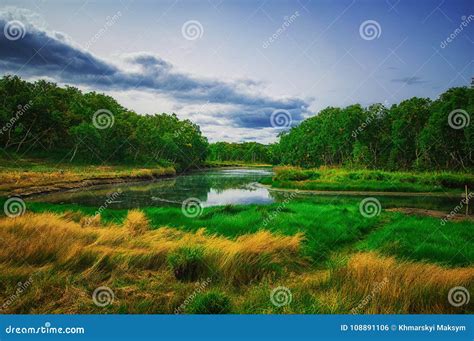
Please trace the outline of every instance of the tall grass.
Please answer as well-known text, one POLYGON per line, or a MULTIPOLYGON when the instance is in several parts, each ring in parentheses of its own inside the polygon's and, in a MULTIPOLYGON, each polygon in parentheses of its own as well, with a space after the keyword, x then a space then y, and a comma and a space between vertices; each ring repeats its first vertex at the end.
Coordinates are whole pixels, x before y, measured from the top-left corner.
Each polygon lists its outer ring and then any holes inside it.
POLYGON ((334 168, 304 169, 298 167, 284 166, 274 168, 275 175, 273 178, 273 184, 275 187, 304 189, 309 190, 333 190, 366 191, 423 192, 436 192, 448 190, 455 190, 462 191, 467 184, 470 188, 474 187, 474 175, 467 173, 441 172, 392 172, 376 170, 353 170, 334 168))
MULTIPOLYGON (((204 229, 188 231, 167 227, 141 230, 137 235, 124 226, 131 220, 125 219, 123 224, 111 223, 80 224, 82 217, 80 213, 65 212, 64 214, 44 213, 30 213, 14 218, 0 217, 0 302, 7 302, 17 291, 17 284, 31 279, 31 286, 15 298, 11 304, 0 306, 1 312, 30 313, 171 313, 185 302, 190 303, 181 311, 193 313, 233 312, 238 313, 351 313, 356 308, 358 313, 459 313, 472 311, 472 305, 456 308, 447 303, 447 293, 453 286, 464 286, 472 292, 474 283, 474 270, 473 266, 447 269, 437 265, 404 261, 371 253, 361 253, 350 256, 348 262, 343 249, 340 257, 312 265, 301 251, 307 236, 301 233, 289 234, 260 230, 231 237, 216 234, 204 229), (113 289, 116 299, 112 305, 102 308, 92 304, 91 295, 94 289, 104 285, 113 289), (280 308, 273 305, 269 298, 272 288, 284 285, 292 291, 293 303, 280 308), (194 281, 208 278, 208 286, 196 296, 194 281), (374 294, 374 287, 383 284, 374 294)), ((143 223, 143 215, 136 211, 129 214, 137 221, 143 223)))

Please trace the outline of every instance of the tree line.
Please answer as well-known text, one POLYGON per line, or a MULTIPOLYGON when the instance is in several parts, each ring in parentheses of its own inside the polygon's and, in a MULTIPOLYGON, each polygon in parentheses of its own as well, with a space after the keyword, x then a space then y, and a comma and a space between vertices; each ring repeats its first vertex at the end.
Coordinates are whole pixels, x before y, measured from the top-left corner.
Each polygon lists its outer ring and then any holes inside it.
POLYGON ((474 123, 470 121, 474 108, 474 89, 465 87, 450 88, 435 100, 414 97, 388 108, 381 104, 375 104, 365 108, 358 104, 348 106, 344 108, 329 107, 281 135, 278 147, 279 151, 280 163, 308 167, 318 167, 322 165, 373 168, 393 170, 426 169, 466 170, 474 168, 474 123))
POLYGON ((226 142, 217 142, 209 145, 209 155, 208 157, 210 161, 239 161, 249 163, 257 163, 278 164, 278 156, 276 153, 276 145, 266 145, 255 142, 232 143, 226 142))
POLYGON ((63 161, 99 163, 117 163, 174 165, 181 169, 197 166, 206 159, 208 151, 208 142, 197 125, 188 120, 179 120, 175 114, 140 115, 121 106, 112 97, 94 92, 82 93, 79 89, 69 86, 62 88, 53 83, 46 81, 27 82, 16 76, 4 76, 0 81, 0 99, 3 103, 0 108, 0 147, 11 154, 53 158, 63 161))
POLYGON ((322 165, 371 168, 394 170, 423 169, 465 170, 474 168, 474 123, 469 122, 474 111, 474 89, 465 87, 451 88, 434 100, 414 97, 388 108, 380 103, 365 108, 358 104, 348 106, 344 108, 329 107, 280 135, 278 143, 267 145, 255 142, 234 143, 220 142, 209 144, 197 125, 188 120, 179 120, 175 114, 140 115, 121 106, 112 97, 94 92, 84 93, 73 87, 60 87, 53 83, 42 80, 31 82, 25 81, 16 76, 4 76, 0 81, 0 148, 12 154, 39 157, 44 157, 73 162, 150 164, 175 165, 178 169, 199 166, 204 160, 297 165, 303 167, 318 167, 322 165))

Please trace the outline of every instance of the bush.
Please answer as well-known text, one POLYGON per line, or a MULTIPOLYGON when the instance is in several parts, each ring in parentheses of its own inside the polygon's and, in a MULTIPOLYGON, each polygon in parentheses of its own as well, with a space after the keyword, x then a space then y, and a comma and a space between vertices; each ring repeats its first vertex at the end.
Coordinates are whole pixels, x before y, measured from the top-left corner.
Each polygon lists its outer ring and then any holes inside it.
POLYGON ((143 234, 150 229, 150 224, 148 219, 142 211, 135 209, 129 211, 126 218, 124 222, 124 227, 128 229, 131 234, 135 236, 143 234))
POLYGON ((169 266, 173 271, 176 279, 186 281, 194 281, 198 279, 208 273, 209 268, 204 261, 204 252, 202 248, 196 247, 182 247, 168 254, 167 258, 167 262, 169 266))
POLYGON ((189 305, 186 309, 186 312, 192 314, 227 314, 231 312, 231 302, 229 298, 224 294, 217 291, 210 291, 210 292, 199 294, 189 305))

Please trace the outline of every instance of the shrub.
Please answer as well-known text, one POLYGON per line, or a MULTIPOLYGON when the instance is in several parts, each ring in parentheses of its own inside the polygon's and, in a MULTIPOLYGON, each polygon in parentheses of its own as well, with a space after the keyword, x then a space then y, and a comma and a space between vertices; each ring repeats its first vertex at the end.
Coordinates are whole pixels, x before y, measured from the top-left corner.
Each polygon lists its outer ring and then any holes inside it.
POLYGON ((142 211, 134 209, 129 211, 126 218, 124 222, 124 227, 129 230, 130 233, 135 236, 143 234, 150 229, 150 224, 148 219, 142 211))
POLYGON ((182 247, 168 254, 167 258, 167 262, 170 267, 173 271, 175 276, 178 280, 190 281, 194 281, 205 275, 208 271, 208 268, 204 262, 204 252, 202 248, 198 247, 182 247))
POLYGON ((195 299, 190 303, 186 309, 186 312, 192 314, 227 314, 231 312, 231 302, 229 298, 224 294, 217 291, 209 291, 211 292, 204 293, 197 295, 195 299))

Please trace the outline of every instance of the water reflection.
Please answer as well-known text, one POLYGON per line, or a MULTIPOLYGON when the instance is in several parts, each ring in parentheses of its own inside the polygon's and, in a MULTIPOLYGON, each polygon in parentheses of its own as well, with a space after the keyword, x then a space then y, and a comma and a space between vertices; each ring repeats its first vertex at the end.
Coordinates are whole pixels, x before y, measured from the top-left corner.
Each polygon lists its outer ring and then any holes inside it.
POLYGON ((198 198, 205 207, 230 204, 266 204, 274 202, 274 198, 266 188, 260 187, 256 184, 261 178, 272 174, 271 169, 240 169, 224 169, 195 172, 169 179, 164 179, 152 182, 129 184, 118 184, 84 189, 79 191, 50 194, 39 197, 34 200, 55 203, 71 203, 97 207, 102 205, 105 198, 120 189, 121 193, 108 207, 114 208, 128 208, 162 206, 173 206, 180 205, 186 199, 192 197, 198 198))
MULTIPOLYGON (((191 197, 198 198, 205 207, 232 204, 268 204, 274 202, 281 202, 287 199, 302 201, 312 204, 354 204, 356 208, 365 196, 321 195, 312 195, 301 193, 297 195, 287 192, 273 191, 261 186, 257 182, 263 177, 272 175, 271 169, 240 169, 221 169, 202 171, 167 179, 131 184, 119 184, 90 188, 85 188, 79 191, 51 194, 38 197, 33 200, 55 203, 77 204, 94 207, 99 207, 104 204, 107 198, 120 189, 121 193, 107 207, 112 208, 121 208, 125 209, 145 207, 176 206, 181 206, 182 202, 191 197)), ((431 197, 401 197, 377 196, 383 209, 395 207, 406 207, 430 209, 449 212, 460 203, 461 198, 431 197)))

